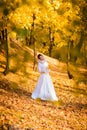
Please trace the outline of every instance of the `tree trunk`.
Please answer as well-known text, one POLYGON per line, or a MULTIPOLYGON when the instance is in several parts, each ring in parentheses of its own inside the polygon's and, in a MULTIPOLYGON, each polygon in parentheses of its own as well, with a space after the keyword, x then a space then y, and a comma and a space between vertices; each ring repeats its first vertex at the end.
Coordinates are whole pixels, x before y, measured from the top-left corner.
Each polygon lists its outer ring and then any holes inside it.
POLYGON ((70 71, 69 67, 69 63, 71 59, 70 49, 71 47, 71 41, 69 39, 68 43, 67 52, 67 73, 70 80, 71 78, 72 80, 73 76, 70 71))
POLYGON ((4 38, 6 49, 6 67, 3 73, 4 73, 5 76, 8 72, 9 70, 9 51, 8 42, 7 29, 5 29, 4 33, 5 31, 5 40, 4 38))
POLYGON ((35 70, 36 60, 36 49, 35 38, 34 40, 34 46, 33 44, 34 55, 33 68, 33 70, 35 70))
POLYGON ((87 47, 86 43, 82 44, 84 45, 84 49, 82 50, 84 50, 83 54, 85 62, 86 67, 87 65, 87 54, 86 47, 87 47))
MULTIPOLYGON (((35 70, 36 58, 36 46, 35 41, 36 41, 33 33, 31 38, 33 39, 31 39, 33 44, 34 57, 33 66, 33 70, 35 70)), ((33 17, 32 30, 32 34, 34 31, 34 29, 35 23, 34 23, 36 18, 34 13, 33 12, 33 17)))
POLYGON ((50 42, 48 52, 49 50, 49 55, 51 58, 52 52, 52 51, 54 43, 54 38, 51 28, 49 26, 49 38, 50 42))
MULTIPOLYGON (((31 27, 30 33, 29 42, 29 46, 33 44, 33 29, 31 27)), ((33 25, 32 24, 32 26, 33 26, 33 25)))

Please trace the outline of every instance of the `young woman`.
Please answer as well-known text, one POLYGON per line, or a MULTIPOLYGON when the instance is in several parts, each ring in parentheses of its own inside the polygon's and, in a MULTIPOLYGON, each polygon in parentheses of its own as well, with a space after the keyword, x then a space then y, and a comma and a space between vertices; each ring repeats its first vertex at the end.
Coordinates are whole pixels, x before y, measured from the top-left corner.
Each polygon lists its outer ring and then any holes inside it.
POLYGON ((38 61, 39 59, 38 66, 38 70, 40 73, 41 74, 38 81, 35 89, 34 92, 33 92, 31 97, 34 99, 41 98, 39 99, 46 100, 57 101, 58 99, 56 95, 52 81, 49 74, 48 63, 45 59, 43 55, 42 54, 38 54, 38 61))

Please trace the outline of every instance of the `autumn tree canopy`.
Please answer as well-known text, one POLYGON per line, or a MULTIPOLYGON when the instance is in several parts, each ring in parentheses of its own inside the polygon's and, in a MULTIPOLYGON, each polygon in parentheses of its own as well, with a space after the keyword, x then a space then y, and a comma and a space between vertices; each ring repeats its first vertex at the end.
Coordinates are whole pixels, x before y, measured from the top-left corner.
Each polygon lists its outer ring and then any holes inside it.
POLYGON ((8 34, 8 38, 22 39, 24 40, 24 44, 29 46, 34 49, 34 53, 37 50, 43 53, 56 58, 62 60, 66 62, 68 60, 77 64, 82 64, 86 65, 87 63, 87 47, 86 43, 87 39, 86 35, 87 33, 86 27, 87 29, 87 16, 86 12, 87 8, 86 0, 81 1, 81 0, 31 0, 33 1, 27 0, 4 0, 0 1, 0 34, 1 39, 7 34, 3 34, 3 30, 7 28, 8 34))

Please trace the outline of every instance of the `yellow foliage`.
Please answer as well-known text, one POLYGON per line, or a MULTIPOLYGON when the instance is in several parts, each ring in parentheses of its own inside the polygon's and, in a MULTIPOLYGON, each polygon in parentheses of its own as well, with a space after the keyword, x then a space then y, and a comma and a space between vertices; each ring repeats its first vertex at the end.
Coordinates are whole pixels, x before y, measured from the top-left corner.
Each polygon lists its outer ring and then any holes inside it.
MULTIPOLYGON (((75 39, 76 41, 76 37, 75 36, 80 27, 78 26, 74 27, 73 25, 73 21, 77 20, 78 21, 80 20, 80 16, 78 16, 79 10, 79 6, 75 5, 73 8, 72 3, 68 2, 59 2, 58 0, 54 0, 53 2, 46 0, 40 1, 42 0, 33 0, 31 1, 29 0, 25 1, 29 4, 26 4, 22 5, 13 12, 10 13, 9 17, 10 21, 12 21, 16 26, 16 27, 20 28, 24 28, 25 27, 30 30, 32 28, 33 20, 33 14, 35 14, 34 25, 34 37, 38 39, 36 40, 40 42, 40 41, 44 42, 45 41, 50 42, 48 41, 49 37, 47 39, 46 35, 49 35, 49 26, 51 29, 51 30, 54 34, 55 39, 54 39, 55 44, 58 44, 58 47, 61 47, 64 43, 64 45, 66 44, 63 42, 60 45, 60 41, 63 41, 62 36, 63 37, 71 37, 71 39, 75 39), (59 29, 61 33, 62 31, 62 34, 58 32, 59 29), (42 31, 41 29, 42 26, 42 31), (38 36, 39 38, 37 38, 38 36), (40 34, 40 37, 39 36, 40 34), (39 39, 41 40, 38 40, 39 39)), ((18 0, 16 0, 17 3, 18 0)))
POLYGON ((9 39, 12 38, 10 39, 15 39, 16 37, 16 33, 13 31, 12 30, 9 34, 9 39))
POLYGON ((27 5, 23 5, 22 7, 16 9, 16 11, 11 13, 9 16, 9 19, 15 24, 17 24, 15 25, 21 28, 25 27, 24 26, 28 28, 30 26, 30 22, 32 22, 31 19, 32 21, 31 17, 31 13, 29 7, 27 5))

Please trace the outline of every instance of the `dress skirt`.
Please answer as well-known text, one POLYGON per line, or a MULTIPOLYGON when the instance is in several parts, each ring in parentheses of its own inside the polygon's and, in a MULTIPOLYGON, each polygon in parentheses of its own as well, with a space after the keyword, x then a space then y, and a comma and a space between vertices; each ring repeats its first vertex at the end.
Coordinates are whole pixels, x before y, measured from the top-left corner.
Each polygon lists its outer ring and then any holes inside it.
POLYGON ((56 95, 52 81, 50 76, 49 73, 42 73, 39 78, 35 89, 34 92, 33 92, 31 97, 34 99, 40 98, 40 99, 44 100, 57 101, 58 99, 56 95))

